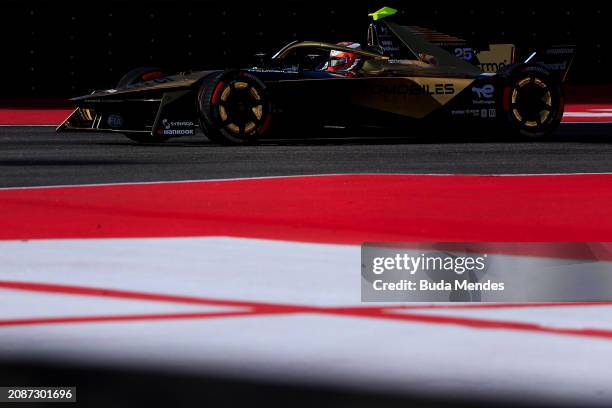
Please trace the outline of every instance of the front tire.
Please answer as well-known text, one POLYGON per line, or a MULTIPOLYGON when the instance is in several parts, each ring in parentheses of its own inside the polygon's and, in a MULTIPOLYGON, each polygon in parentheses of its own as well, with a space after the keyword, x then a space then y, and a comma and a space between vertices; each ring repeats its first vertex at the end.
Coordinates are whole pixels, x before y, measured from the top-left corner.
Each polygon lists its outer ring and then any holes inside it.
POLYGON ((124 75, 117 83, 116 88, 118 89, 133 85, 154 79, 159 78, 163 76, 161 69, 154 67, 140 67, 131 70, 124 75))
POLYGON ((267 134, 271 120, 270 105, 265 84, 253 75, 242 71, 227 71, 220 74, 214 75, 204 80, 199 91, 197 100, 201 126, 206 136, 213 142, 225 145, 242 145, 254 143, 261 136, 267 134))
MULTIPOLYGON (((156 67, 140 67, 127 72, 118 82, 115 88, 119 89, 134 85, 163 76, 163 75, 160 69, 156 67)), ((140 143, 149 143, 164 142, 170 138, 168 137, 156 135, 154 136, 148 134, 132 133, 123 133, 124 136, 133 141, 140 143)))

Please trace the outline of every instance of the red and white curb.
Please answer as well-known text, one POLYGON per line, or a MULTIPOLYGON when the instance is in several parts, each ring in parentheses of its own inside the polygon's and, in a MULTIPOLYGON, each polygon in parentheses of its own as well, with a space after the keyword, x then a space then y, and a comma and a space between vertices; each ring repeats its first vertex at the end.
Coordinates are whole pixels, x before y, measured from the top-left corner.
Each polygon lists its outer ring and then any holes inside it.
POLYGON ((567 105, 565 111, 563 119, 563 123, 612 123, 612 105, 608 104, 586 104, 582 105, 567 105))
POLYGON ((612 174, 586 174, 567 176, 458 176, 346 175, 89 186, 0 189, 0 205, 9 217, 0 217, 0 356, 51 359, 114 365, 134 365, 301 382, 381 391, 433 393, 470 397, 508 395, 535 401, 609 405, 612 398, 608 380, 612 374, 612 304, 410 305, 360 304, 360 243, 366 241, 497 241, 501 239, 553 241, 569 236, 577 240, 612 241, 612 221, 608 218, 612 174))
POLYGON ((612 397, 608 384, 612 369, 608 363, 612 355, 612 304, 419 305, 359 304, 359 246, 299 243, 237 238, 184 238, 1 241, 0 290, 4 313, 0 323, 0 352, 2 356, 49 359, 117 366, 162 367, 166 370, 210 373, 251 378, 312 383, 328 386, 476 398, 509 395, 534 401, 609 405, 612 397))

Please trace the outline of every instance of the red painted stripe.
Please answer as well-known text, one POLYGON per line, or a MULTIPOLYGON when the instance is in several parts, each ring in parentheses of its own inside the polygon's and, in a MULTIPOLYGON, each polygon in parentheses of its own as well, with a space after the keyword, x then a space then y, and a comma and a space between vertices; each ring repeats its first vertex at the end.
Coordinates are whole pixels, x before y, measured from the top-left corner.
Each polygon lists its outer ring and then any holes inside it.
MULTIPOLYGON (((80 286, 46 283, 11 281, 0 281, 0 288, 5 289, 51 294, 60 294, 70 296, 78 296, 121 299, 126 300, 207 306, 219 306, 262 309, 268 311, 301 312, 317 312, 321 310, 344 313, 359 313, 359 310, 371 309, 372 307, 362 306, 349 308, 345 307, 312 307, 300 305, 271 303, 255 301, 247 301, 197 297, 191 296, 166 294, 80 286)), ((521 303, 479 303, 457 304, 413 304, 409 305, 401 304, 383 307, 384 310, 411 309, 415 310, 432 309, 487 309, 510 308, 544 308, 557 307, 612 306, 612 301, 603 302, 545 302, 535 303, 531 302, 521 303)))
POLYGON ((55 109, 41 108, 0 108, 0 125, 59 125, 72 111, 72 109, 60 108, 55 109))
POLYGON ((42 189, 16 189, 0 190, 0 210, 11 217, 0 217, 0 239, 87 238, 199 236, 230 236, 302 241, 359 244, 363 242, 478 241, 500 242, 551 241, 612 242, 612 218, 609 213, 612 196, 612 175, 540 176, 517 177, 476 176, 347 175, 204 182, 69 187, 42 189))
MULTIPOLYGON (((28 326, 35 325, 60 324, 97 323, 146 321, 151 320, 173 320, 196 319, 226 318, 231 317, 239 317, 253 315, 253 311, 242 311, 238 312, 182 313, 157 314, 139 315, 111 315, 89 316, 68 316, 40 318, 8 319, 0 320, 0 327, 28 326)), ((269 314, 273 314, 276 312, 270 312, 269 314)), ((269 313, 257 313, 260 314, 267 314, 269 313)))
POLYGON ((564 328, 545 326, 533 323, 516 322, 475 318, 469 318, 435 315, 403 314, 395 314, 373 309, 362 310, 359 317, 368 317, 398 321, 405 321, 429 324, 448 325, 467 327, 477 329, 502 330, 522 331, 535 333, 565 335, 612 339, 612 330, 583 328, 564 328))
POLYGON ((33 292, 57 294, 72 296, 82 296, 108 298, 123 299, 141 301, 161 302, 177 304, 203 305, 208 306, 220 306, 248 308, 257 306, 258 310, 264 310, 270 312, 283 308, 283 311, 288 312, 295 310, 303 311, 304 307, 297 306, 272 304, 261 302, 257 302, 226 300, 185 296, 181 295, 160 294, 112 289, 104 289, 78 286, 68 285, 10 281, 0 281, 0 288, 33 292))
POLYGON ((608 117, 564 117, 563 122, 564 123, 612 123, 612 116, 608 117))
MULTIPOLYGON (((46 125, 55 126, 63 122, 73 109, 69 107, 62 106, 46 108, 44 107, 33 107, 22 106, 18 107, 0 107, 0 125, 46 125)), ((572 112, 593 113, 590 109, 612 109, 612 103, 602 103, 596 104, 590 103, 574 103, 566 105, 565 112, 572 112)), ((565 116, 562 122, 612 122, 612 114, 611 117, 571 117, 565 116)), ((218 103, 218 99, 222 90, 222 84, 219 84, 215 90, 212 98, 213 104, 218 103)), ((510 108, 504 105, 504 109, 508 110, 510 108)), ((504 99, 506 105, 506 98, 504 99)))
POLYGON ((612 123, 612 104, 568 104, 565 108, 565 115, 563 118, 563 123, 583 123, 587 122, 604 123, 612 123))
MULTIPOLYGON (((346 317, 369 318, 426 324, 447 325, 464 327, 476 329, 520 331, 543 334, 552 334, 607 339, 612 339, 612 331, 602 329, 563 328, 544 326, 538 324, 484 319, 412 314, 387 314, 374 310, 365 309, 358 312, 344 313, 340 311, 334 312, 323 310, 316 312, 325 315, 338 315, 346 317)), ((287 314, 283 311, 273 311, 271 312, 227 312, 205 313, 190 313, 139 315, 72 317, 42 318, 26 319, 0 320, 0 327, 8 327, 55 324, 104 323, 112 323, 142 321, 200 319, 240 317, 287 314)), ((315 313, 311 311, 306 313, 315 313)))
MULTIPOLYGON (((202 312, 135 315, 71 316, 13 319, 0 320, 0 327, 51 324, 66 324, 157 320, 203 319, 211 318, 240 317, 302 313, 348 317, 382 319, 403 322, 444 325, 452 325, 478 329, 522 331, 536 333, 578 336, 595 338, 612 339, 612 330, 585 328, 580 329, 552 327, 531 323, 438 315, 425 315, 410 313, 394 313, 398 306, 344 307, 315 307, 294 305, 210 299, 96 288, 23 282, 0 281, 0 288, 39 292, 100 297, 112 297, 148 301, 154 300, 166 302, 176 298, 176 303, 198 303, 204 305, 216 305, 220 304, 250 306, 251 310, 241 311, 202 312)), ((474 305, 438 305, 408 306, 414 309, 425 309, 435 307, 439 309, 454 309, 464 306, 472 306, 480 308, 494 308, 502 306, 497 304, 478 304, 474 305)), ((612 304, 612 303, 575 304, 567 303, 560 305, 573 306, 612 304)), ((532 307, 557 307, 558 303, 532 305, 532 307)), ((527 307, 527 304, 518 304, 518 307, 527 307)), ((507 304, 503 307, 512 307, 516 306, 507 304)))

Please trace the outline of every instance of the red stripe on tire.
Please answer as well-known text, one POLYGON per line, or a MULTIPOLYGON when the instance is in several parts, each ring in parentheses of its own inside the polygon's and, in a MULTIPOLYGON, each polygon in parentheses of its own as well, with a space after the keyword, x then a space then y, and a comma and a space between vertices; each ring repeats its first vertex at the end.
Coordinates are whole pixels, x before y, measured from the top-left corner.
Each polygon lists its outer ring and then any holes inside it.
POLYGON ((218 83, 213 93, 211 101, 212 104, 218 104, 222 91, 225 86, 225 83, 222 81, 218 83))
POLYGON ((262 125, 258 130, 257 133, 260 135, 262 135, 266 133, 270 125, 271 121, 271 114, 267 114, 262 125))
POLYGON ((504 88, 503 99, 503 109, 505 112, 509 112, 510 108, 510 95, 511 89, 510 87, 506 87, 504 88))

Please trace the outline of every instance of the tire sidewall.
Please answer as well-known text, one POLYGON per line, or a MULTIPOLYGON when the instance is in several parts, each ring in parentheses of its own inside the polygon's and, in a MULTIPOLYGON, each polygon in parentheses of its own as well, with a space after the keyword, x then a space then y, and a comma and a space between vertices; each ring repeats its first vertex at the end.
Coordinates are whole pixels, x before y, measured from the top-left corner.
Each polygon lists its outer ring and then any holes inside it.
POLYGON ((266 85, 256 76, 244 71, 235 70, 231 70, 207 77, 202 83, 198 92, 197 103, 197 107, 200 117, 200 121, 203 131, 209 139, 214 142, 229 145, 241 145, 250 144, 256 142, 259 136, 266 134, 270 119, 271 111, 271 107, 266 85), (244 81, 255 87, 261 98, 261 103, 263 106, 263 112, 262 121, 265 125, 265 128, 261 125, 244 137, 237 136, 221 125, 221 120, 218 105, 213 104, 213 96, 216 89, 221 83, 226 84, 238 80, 244 81))
POLYGON ((538 64, 516 66, 504 73, 503 86, 503 92, 500 93, 500 103, 504 125, 514 134, 524 138, 533 139, 546 137, 556 130, 561 120, 564 110, 564 96, 562 87, 560 81, 544 67, 538 64), (511 101, 512 93, 519 82, 528 77, 535 77, 546 84, 551 93, 552 101, 552 108, 549 116, 544 124, 540 125, 537 129, 531 130, 518 123, 512 112, 511 101))
MULTIPOLYGON (((155 72, 162 72, 158 67, 139 67, 129 71, 121 77, 116 86, 117 89, 123 88, 143 82, 142 77, 147 74, 155 72)), ((124 133, 123 135, 134 142, 143 143, 154 143, 167 141, 169 137, 157 135, 154 136, 150 135, 145 135, 134 133, 124 133)))

